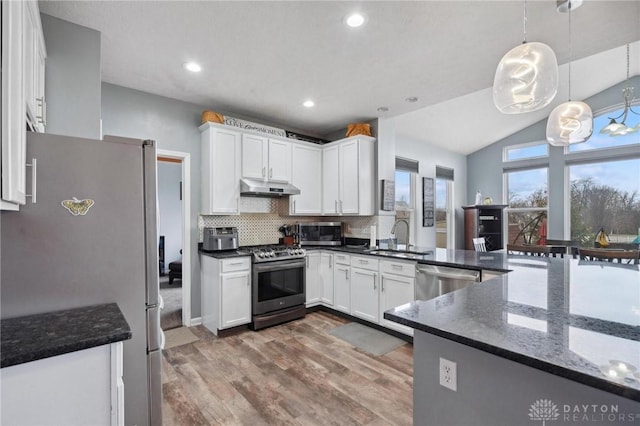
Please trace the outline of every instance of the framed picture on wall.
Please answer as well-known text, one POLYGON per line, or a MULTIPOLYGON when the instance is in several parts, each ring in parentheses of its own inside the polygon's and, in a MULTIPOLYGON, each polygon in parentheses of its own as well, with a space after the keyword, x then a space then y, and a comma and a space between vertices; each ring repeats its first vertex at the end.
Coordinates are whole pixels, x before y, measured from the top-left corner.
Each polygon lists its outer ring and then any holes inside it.
POLYGON ((425 177, 422 180, 422 199, 423 221, 423 227, 434 227, 434 220, 435 212, 434 208, 435 204, 434 197, 434 179, 425 177))

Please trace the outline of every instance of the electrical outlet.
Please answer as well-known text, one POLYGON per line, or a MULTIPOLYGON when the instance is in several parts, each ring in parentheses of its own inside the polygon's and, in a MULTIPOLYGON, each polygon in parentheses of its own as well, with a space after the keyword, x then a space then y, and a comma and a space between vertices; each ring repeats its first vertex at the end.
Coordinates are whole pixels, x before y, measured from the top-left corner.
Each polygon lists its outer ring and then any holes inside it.
POLYGON ((439 377, 440 385, 448 388, 454 391, 457 391, 457 365, 456 363, 440 357, 439 372, 439 377))

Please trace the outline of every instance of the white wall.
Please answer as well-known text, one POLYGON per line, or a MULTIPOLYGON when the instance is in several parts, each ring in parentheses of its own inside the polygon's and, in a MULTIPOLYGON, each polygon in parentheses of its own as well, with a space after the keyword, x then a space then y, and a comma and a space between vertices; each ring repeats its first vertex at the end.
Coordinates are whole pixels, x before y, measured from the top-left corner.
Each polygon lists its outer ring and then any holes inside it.
POLYGON ((435 179, 436 165, 453 169, 454 175, 453 203, 455 210, 455 249, 464 249, 464 232, 463 211, 461 207, 465 202, 467 196, 466 155, 452 152, 425 142, 411 139, 396 133, 395 155, 419 161, 419 178, 417 183, 415 196, 416 201, 415 224, 416 222, 414 245, 421 247, 435 247, 436 243, 435 227, 422 227, 422 177, 430 177, 435 179))
POLYGON ((181 184, 182 164, 173 162, 167 162, 159 161, 157 165, 158 204, 159 206, 159 222, 160 235, 165 236, 165 271, 168 271, 168 267, 169 263, 181 259, 182 239, 182 204, 180 188, 181 184))

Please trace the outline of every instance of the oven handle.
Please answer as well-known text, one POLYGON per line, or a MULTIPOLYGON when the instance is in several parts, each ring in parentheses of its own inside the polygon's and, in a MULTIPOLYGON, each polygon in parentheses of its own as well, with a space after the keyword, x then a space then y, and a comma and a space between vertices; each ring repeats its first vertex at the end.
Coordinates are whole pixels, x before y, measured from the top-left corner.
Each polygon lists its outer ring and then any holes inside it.
POLYGON ((302 259, 289 260, 275 261, 262 264, 254 264, 254 271, 259 272, 264 272, 280 270, 294 268, 305 268, 305 258, 300 258, 302 259))

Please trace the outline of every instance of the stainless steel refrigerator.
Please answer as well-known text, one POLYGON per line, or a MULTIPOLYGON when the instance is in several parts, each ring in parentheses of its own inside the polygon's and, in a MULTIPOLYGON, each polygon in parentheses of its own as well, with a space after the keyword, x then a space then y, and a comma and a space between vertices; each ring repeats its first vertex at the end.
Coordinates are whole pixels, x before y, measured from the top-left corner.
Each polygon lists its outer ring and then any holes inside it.
POLYGON ((1 317, 7 318, 102 303, 117 302, 132 330, 132 339, 124 341, 124 369, 125 421, 127 425, 162 425, 161 408, 161 332, 159 317, 158 250, 156 206, 156 147, 153 141, 108 137, 103 141, 28 132, 27 140, 27 159, 36 159, 35 183, 28 174, 26 186, 36 193, 35 202, 28 201, 18 212, 2 212, 0 219, 1 253, 1 317))

